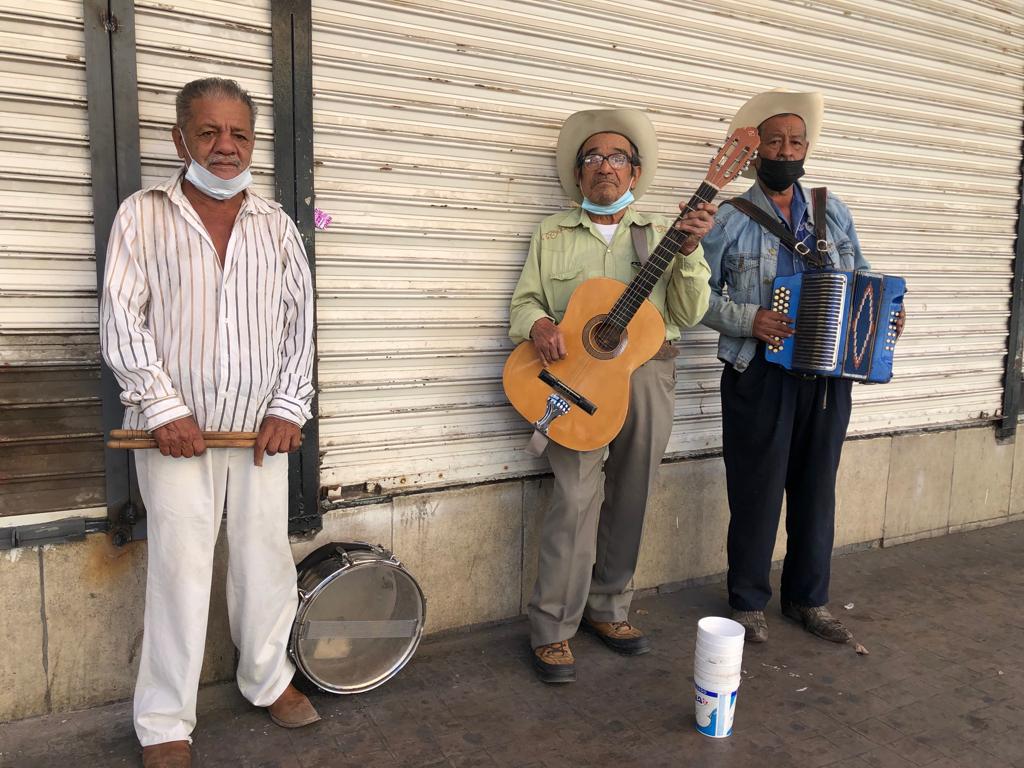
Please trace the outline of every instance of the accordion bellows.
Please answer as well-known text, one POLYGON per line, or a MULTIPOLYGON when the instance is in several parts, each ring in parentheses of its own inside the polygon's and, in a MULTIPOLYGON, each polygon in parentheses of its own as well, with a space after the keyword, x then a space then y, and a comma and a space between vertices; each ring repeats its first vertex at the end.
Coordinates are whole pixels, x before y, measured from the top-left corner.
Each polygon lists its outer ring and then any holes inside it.
POLYGON ((795 317, 795 332, 792 337, 766 344, 765 360, 796 372, 878 383, 890 382, 893 374, 893 360, 896 341, 896 318, 902 308, 906 285, 904 278, 868 272, 834 272, 820 271, 775 278, 771 309, 795 317))

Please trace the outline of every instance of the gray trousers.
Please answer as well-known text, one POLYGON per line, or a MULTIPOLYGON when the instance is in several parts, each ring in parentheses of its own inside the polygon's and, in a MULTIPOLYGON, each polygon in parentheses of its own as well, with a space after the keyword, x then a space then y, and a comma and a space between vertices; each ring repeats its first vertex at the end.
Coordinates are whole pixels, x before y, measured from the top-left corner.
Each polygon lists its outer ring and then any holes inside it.
POLYGON ((605 448, 580 453, 550 442, 546 451, 555 477, 553 494, 541 526, 538 574, 528 609, 532 647, 566 640, 576 635, 582 616, 599 622, 626 621, 633 591, 632 582, 638 557, 648 496, 673 427, 676 360, 650 360, 632 375, 629 407, 624 427, 607 448, 608 456, 602 471, 605 448))

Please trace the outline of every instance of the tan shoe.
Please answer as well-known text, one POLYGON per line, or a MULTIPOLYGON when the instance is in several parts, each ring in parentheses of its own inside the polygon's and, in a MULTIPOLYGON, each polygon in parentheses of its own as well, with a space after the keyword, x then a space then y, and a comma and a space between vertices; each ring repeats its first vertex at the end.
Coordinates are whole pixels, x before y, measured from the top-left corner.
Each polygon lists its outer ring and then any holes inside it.
POLYGON ((643 632, 626 621, 606 622, 598 622, 584 618, 582 623, 584 628, 596 634, 607 646, 624 655, 639 655, 647 653, 651 650, 650 642, 643 632))
POLYGON ((745 631, 745 641, 753 643, 763 643, 767 641, 768 637, 768 628, 764 611, 760 610, 743 611, 734 609, 731 614, 732 619, 743 626, 745 631))
POLYGON ((142 753, 144 768, 191 768, 190 745, 188 741, 178 740, 144 747, 142 753))
POLYGON ((272 721, 279 726, 286 728, 299 728, 319 721, 321 718, 307 697, 299 691, 290 683, 285 690, 271 706, 267 708, 272 721))
POLYGON ((546 683, 567 683, 576 681, 575 661, 567 639, 559 642, 539 646, 533 649, 533 664, 540 680, 546 683))
POLYGON ((826 640, 837 643, 846 643, 851 641, 853 637, 852 632, 844 626, 840 620, 834 617, 826 606, 808 607, 786 602, 782 602, 782 614, 802 624, 806 630, 826 640))

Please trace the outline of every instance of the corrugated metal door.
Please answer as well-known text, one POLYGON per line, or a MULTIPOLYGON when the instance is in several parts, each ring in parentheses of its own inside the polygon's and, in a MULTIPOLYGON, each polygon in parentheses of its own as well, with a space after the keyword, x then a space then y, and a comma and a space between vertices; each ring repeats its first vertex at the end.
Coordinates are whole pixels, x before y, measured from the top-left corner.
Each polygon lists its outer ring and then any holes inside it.
POLYGON ((146 2, 141 0, 135 4, 140 131, 143 185, 148 186, 164 180, 181 166, 169 134, 175 120, 174 96, 189 81, 204 77, 215 76, 235 79, 252 96, 257 106, 256 141, 252 164, 255 191, 272 200, 274 196, 270 0, 168 0, 164 2, 146 2))
MULTIPOLYGON (((734 0, 683 3, 637 1, 627 10, 612 0, 352 1, 313 0, 317 203, 336 220, 317 240, 323 482, 329 486, 391 489, 498 478, 546 467, 521 451, 528 431, 503 400, 499 376, 506 352, 507 303, 535 224, 567 203, 556 181, 553 152, 559 125, 571 111, 598 105, 633 106, 648 110, 661 137, 663 165, 641 208, 670 213, 696 186, 735 109, 754 92, 780 85, 826 92, 826 129, 810 166, 809 184, 826 184, 850 204, 874 268, 908 277, 910 326, 898 354, 898 380, 884 387, 858 387, 853 431, 864 432, 994 417, 1000 409, 1010 298, 1022 110, 1021 19, 1012 2, 948 3, 929 0, 830 0, 812 5, 734 0)), ((720 445, 718 374, 714 334, 701 328, 685 335, 671 453, 720 445)))
POLYGON ((104 487, 99 397, 98 342, 96 332, 95 277, 83 18, 81 0, 45 0, 36 3, 6 4, 0 9, 0 517, 90 508, 103 515, 104 487))

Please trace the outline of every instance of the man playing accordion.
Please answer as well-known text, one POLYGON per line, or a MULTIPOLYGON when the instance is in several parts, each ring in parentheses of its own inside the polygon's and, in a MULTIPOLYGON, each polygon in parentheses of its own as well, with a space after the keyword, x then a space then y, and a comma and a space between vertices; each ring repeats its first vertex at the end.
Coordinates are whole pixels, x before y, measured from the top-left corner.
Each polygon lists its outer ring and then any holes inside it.
MULTIPOLYGON (((725 364, 721 380, 723 446, 730 511, 728 538, 728 595, 734 618, 745 626, 748 641, 766 642, 768 633, 764 610, 771 596, 769 573, 784 492, 787 500, 787 549, 781 580, 781 611, 817 636, 837 643, 851 640, 851 632, 827 610, 835 505, 835 481, 851 411, 851 380, 797 374, 765 361, 764 347, 794 335, 793 315, 770 310, 774 278, 816 268, 849 272, 868 269, 848 207, 835 196, 825 197, 825 216, 814 219, 815 197, 798 183, 806 157, 819 140, 823 111, 823 95, 775 90, 755 95, 737 113, 730 127, 757 126, 761 142, 758 156, 746 174, 756 173, 756 180, 735 205, 723 204, 713 230, 704 240, 705 255, 712 271, 710 307, 702 322, 720 333, 718 356, 725 364), (824 230, 825 238, 816 236, 815 225, 824 230)), ((897 319, 897 333, 902 331, 903 315, 897 319)))

